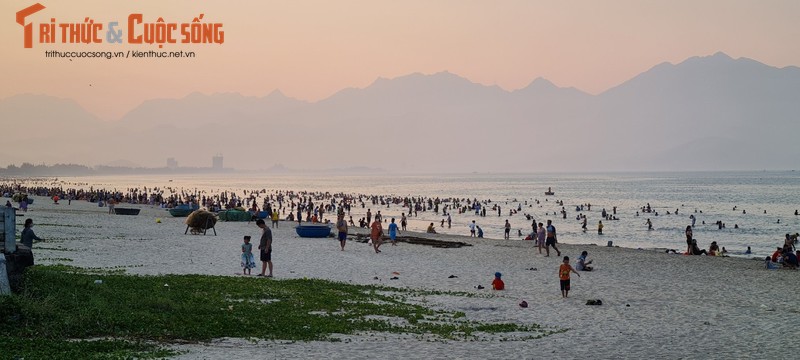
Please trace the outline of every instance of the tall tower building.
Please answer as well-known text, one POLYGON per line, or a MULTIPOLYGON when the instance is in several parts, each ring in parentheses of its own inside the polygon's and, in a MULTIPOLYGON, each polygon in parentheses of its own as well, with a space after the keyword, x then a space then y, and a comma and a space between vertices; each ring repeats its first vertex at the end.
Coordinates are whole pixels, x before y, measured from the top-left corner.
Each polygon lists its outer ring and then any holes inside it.
POLYGON ((218 170, 222 170, 223 168, 223 158, 222 154, 218 154, 212 157, 212 169, 218 170))

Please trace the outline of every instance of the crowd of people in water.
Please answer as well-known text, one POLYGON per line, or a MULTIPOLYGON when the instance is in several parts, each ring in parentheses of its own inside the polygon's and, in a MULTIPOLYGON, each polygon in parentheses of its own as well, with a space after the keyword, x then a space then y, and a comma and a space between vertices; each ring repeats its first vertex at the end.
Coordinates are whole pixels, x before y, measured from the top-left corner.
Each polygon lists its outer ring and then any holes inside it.
MULTIPOLYGON (((453 224, 452 215, 473 214, 479 217, 506 215, 510 218, 521 214, 531 226, 531 231, 516 230, 517 236, 538 242, 541 225, 527 209, 549 201, 508 199, 514 206, 488 199, 444 197, 400 196, 336 193, 328 192, 256 189, 244 190, 239 193, 225 190, 212 191, 174 187, 149 187, 118 189, 97 188, 84 183, 57 183, 48 178, 35 181, 13 180, 0 183, 0 193, 15 201, 7 200, 6 206, 17 206, 22 211, 27 211, 29 195, 44 196, 59 201, 87 201, 111 208, 116 204, 141 204, 166 208, 181 206, 202 207, 214 212, 224 210, 237 209, 255 214, 263 212, 275 223, 280 219, 298 222, 330 222, 336 220, 336 214, 343 214, 349 226, 369 229, 374 219, 387 222, 380 209, 394 207, 393 212, 402 212, 398 218, 401 230, 405 232, 410 218, 428 212, 441 216, 441 221, 429 223, 425 232, 436 233, 437 227, 450 229, 453 224), (365 216, 354 219, 350 212, 355 208, 361 208, 357 211, 360 215, 366 210, 365 216)), ((693 255, 726 256, 729 252, 714 241, 705 249, 701 249, 692 235, 700 210, 688 216, 691 224, 686 227, 687 248, 684 254, 693 255)), ((796 250, 797 234, 791 236, 787 234, 786 242, 780 249, 778 256, 769 257, 770 262, 796 268, 796 250)), ((648 230, 653 230, 652 219, 661 215, 647 202, 637 209, 634 216, 648 216, 644 223, 648 230)), ((608 210, 602 207, 597 225, 597 234, 603 235, 604 221, 617 221, 617 207, 613 206, 608 210)), ((575 205, 576 220, 580 222, 583 231, 587 232, 588 220, 584 211, 591 212, 593 205, 589 203, 575 205)), ((567 219, 567 211, 562 200, 556 200, 549 203, 562 209, 544 215, 567 219)), ((470 236, 484 237, 484 229, 473 220, 468 226, 470 236)), ((510 239, 511 223, 506 219, 502 229, 505 239, 510 239)), ((727 224, 720 220, 714 223, 720 229, 725 229, 727 224)), ((680 210, 675 208, 674 212, 666 210, 666 215, 678 215, 680 210)))

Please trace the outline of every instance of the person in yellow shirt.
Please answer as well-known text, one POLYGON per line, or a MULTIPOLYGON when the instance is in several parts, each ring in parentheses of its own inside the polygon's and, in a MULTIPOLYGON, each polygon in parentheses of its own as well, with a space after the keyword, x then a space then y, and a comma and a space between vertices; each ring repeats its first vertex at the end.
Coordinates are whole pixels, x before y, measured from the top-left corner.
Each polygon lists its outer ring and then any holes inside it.
POLYGON ((277 210, 273 210, 271 217, 273 227, 278 228, 279 214, 277 210))

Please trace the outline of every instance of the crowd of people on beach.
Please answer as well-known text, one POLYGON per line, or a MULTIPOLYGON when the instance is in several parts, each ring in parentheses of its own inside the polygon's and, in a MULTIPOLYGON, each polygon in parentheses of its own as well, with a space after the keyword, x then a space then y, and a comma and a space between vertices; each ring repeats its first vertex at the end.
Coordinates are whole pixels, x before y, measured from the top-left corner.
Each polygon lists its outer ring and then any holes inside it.
MULTIPOLYGON (((337 222, 347 220, 344 225, 372 230, 376 219, 381 227, 390 226, 386 217, 381 214, 381 208, 390 209, 396 214, 400 210, 398 231, 405 231, 410 217, 418 218, 421 212, 442 217, 437 223, 429 222, 425 232, 435 234, 440 229, 450 229, 453 223, 452 215, 467 214, 484 217, 494 214, 500 217, 506 214, 510 217, 523 215, 526 223, 530 222, 531 231, 524 234, 520 228, 516 232, 519 237, 535 241, 540 253, 544 251, 549 255, 551 248, 561 255, 548 230, 555 230, 550 219, 546 226, 524 210, 549 201, 508 199, 514 206, 508 206, 490 199, 356 194, 307 191, 252 189, 237 192, 225 190, 214 191, 182 188, 172 186, 131 188, 121 190, 97 188, 84 183, 59 183, 51 179, 20 179, 0 183, 0 193, 19 200, 19 210, 26 211, 28 203, 26 195, 46 196, 55 199, 86 201, 109 207, 110 213, 117 204, 142 204, 170 209, 179 206, 204 207, 210 211, 233 209, 252 212, 254 220, 257 214, 265 213, 273 226, 277 226, 280 220, 303 222, 332 222, 328 214, 337 214, 337 222), (356 211, 361 214, 367 213, 356 222, 351 213, 356 211)), ((695 214, 688 215, 691 222, 686 228, 687 246, 685 254, 700 255, 727 256, 728 251, 713 241, 707 249, 701 249, 692 235, 699 211, 695 209, 695 214)), ((604 234, 604 221, 617 221, 617 206, 612 206, 609 211, 602 208, 597 225, 598 236, 604 234)), ((587 215, 582 212, 592 210, 592 203, 575 205, 576 217, 585 233, 587 227, 587 215)), ((470 237, 484 237, 484 230, 475 219, 467 223, 470 237)), ((512 223, 516 217, 506 219, 499 231, 505 239, 511 239, 512 223)), ((549 202, 561 207, 560 211, 547 212, 545 216, 556 216, 566 220, 567 211, 562 200, 549 202)), ((641 214, 660 215, 648 202, 636 210, 635 217, 641 214)), ((645 224, 648 230, 654 230, 652 218, 647 218, 645 224)), ((679 208, 674 211, 666 211, 667 215, 679 215, 679 208)), ((717 226, 721 229, 725 228, 724 221, 716 221, 717 226)), ((5 206, 14 206, 8 200, 5 206)), ((781 256, 788 259, 791 264, 791 256, 781 256)), ((379 244, 376 252, 380 253, 379 244)))

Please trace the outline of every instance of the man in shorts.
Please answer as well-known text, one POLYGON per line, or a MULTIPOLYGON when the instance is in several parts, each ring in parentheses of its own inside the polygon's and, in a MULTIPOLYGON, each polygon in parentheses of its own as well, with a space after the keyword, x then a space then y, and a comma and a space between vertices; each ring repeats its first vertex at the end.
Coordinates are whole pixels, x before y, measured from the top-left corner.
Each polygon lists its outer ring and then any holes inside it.
POLYGON ((344 219, 344 214, 339 214, 338 219, 336 225, 338 232, 338 238, 340 242, 341 250, 343 252, 345 247, 348 231, 348 227, 347 223, 344 219))
POLYGON ((270 228, 265 223, 264 219, 259 219, 255 222, 257 226, 263 230, 258 248, 260 251, 260 259, 262 262, 262 272, 256 276, 273 277, 273 266, 271 258, 272 250, 272 233, 270 228), (264 275, 267 269, 269 270, 269 275, 264 275))
POLYGON ((557 252, 557 256, 560 256, 560 252, 556 246, 557 241, 556 234, 556 228, 552 224, 552 220, 547 220, 547 225, 545 229, 546 231, 546 237, 545 244, 546 256, 549 256, 550 250, 548 249, 552 246, 557 252))

